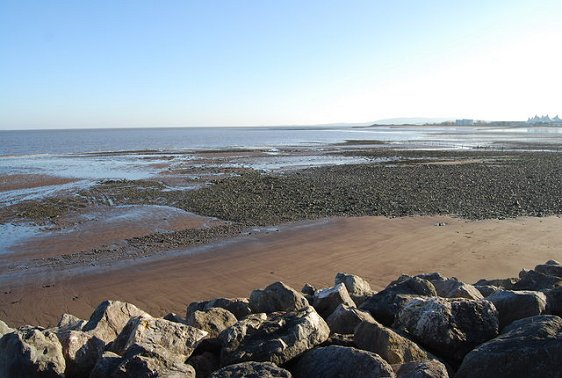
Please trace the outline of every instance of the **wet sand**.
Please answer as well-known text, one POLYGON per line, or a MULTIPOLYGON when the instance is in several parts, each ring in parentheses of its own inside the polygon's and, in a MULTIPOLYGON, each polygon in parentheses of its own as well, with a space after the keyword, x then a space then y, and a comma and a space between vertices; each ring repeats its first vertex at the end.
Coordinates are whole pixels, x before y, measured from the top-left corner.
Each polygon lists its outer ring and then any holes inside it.
POLYGON ((84 318, 88 317, 98 303, 105 299, 117 299, 131 302, 158 317, 171 311, 184 315, 186 305, 192 301, 222 296, 248 296, 251 290, 281 279, 298 290, 306 281, 318 287, 332 285, 335 274, 341 270, 366 277, 375 289, 380 289, 402 273, 412 274, 435 271, 473 283, 478 279, 516 276, 521 268, 530 268, 549 259, 562 259, 562 232, 562 219, 558 217, 476 221, 445 217, 416 217, 398 218, 371 217, 339 218, 285 226, 277 233, 253 235, 207 248, 205 253, 145 259, 110 267, 96 267, 92 273, 64 274, 58 271, 26 275, 23 280, 0 285, 0 318, 13 326, 27 324, 53 325, 64 311, 84 318))
POLYGON ((77 179, 57 177, 53 176, 37 174, 14 174, 10 175, 0 176, 0 192, 4 191, 24 189, 40 187, 45 186, 60 185, 76 181, 77 179))

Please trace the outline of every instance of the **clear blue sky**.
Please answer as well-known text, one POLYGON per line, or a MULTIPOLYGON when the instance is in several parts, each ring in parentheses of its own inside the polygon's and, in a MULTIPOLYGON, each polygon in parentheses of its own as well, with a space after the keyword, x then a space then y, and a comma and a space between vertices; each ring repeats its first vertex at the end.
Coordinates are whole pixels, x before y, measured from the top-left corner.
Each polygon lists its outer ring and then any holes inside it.
POLYGON ((463 117, 483 119, 522 119, 535 114, 562 112, 562 51, 562 0, 385 1, 279 0, 123 1, 1 0, 0 5, 0 129, 90 127, 180 126, 312 124, 339 122, 364 122, 393 117, 463 117))

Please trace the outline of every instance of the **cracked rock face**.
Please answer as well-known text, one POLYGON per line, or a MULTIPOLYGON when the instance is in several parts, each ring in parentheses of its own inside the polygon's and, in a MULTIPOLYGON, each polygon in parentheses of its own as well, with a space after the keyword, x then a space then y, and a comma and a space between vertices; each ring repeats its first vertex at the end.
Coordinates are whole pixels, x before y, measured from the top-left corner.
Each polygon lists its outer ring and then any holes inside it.
POLYGON ((330 333, 328 325, 311 306, 298 311, 285 313, 274 313, 267 316, 257 316, 242 320, 222 332, 218 337, 223 346, 221 354, 221 362, 223 366, 247 361, 266 362, 272 362, 279 365, 284 363, 327 340, 330 333))

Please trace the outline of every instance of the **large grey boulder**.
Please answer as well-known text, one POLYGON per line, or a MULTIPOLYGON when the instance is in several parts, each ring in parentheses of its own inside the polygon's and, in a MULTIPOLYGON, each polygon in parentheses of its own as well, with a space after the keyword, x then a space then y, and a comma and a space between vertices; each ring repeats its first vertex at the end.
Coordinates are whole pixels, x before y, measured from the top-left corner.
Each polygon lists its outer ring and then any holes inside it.
POLYGON ((249 300, 246 298, 218 298, 207 301, 197 302, 193 302, 187 307, 186 316, 187 319, 195 311, 203 311, 208 310, 212 308, 222 308, 230 312, 239 320, 247 316, 252 313, 251 309, 249 305, 249 300))
POLYGON ((296 378, 364 378, 395 377, 392 367, 383 359, 378 354, 349 347, 335 346, 329 346, 314 349, 304 354, 302 358, 297 363, 293 373, 296 378))
POLYGON ((455 376, 459 378, 478 377, 487 377, 491 378, 502 377, 562 377, 562 319, 556 316, 546 315, 540 315, 515 321, 506 327, 500 336, 481 345, 466 355, 455 376))
POLYGON ((186 320, 186 324, 193 327, 206 331, 210 338, 215 338, 225 329, 231 326, 237 322, 236 318, 230 311, 217 307, 202 311, 193 311, 186 320))
POLYGON ((513 290, 523 290, 538 291, 550 289, 553 289, 557 287, 562 286, 562 278, 530 270, 531 271, 522 271, 520 274, 520 279, 517 283, 513 285, 513 290))
POLYGON ((184 361, 190 356, 200 341, 207 336, 207 332, 193 327, 159 318, 145 317, 132 317, 111 346, 111 350, 119 355, 145 353, 149 352, 151 357, 158 355, 166 359, 176 359, 184 361))
POLYGON ((97 307, 87 323, 83 326, 82 330, 88 332, 107 343, 113 341, 126 325, 130 318, 138 316, 145 316, 150 317, 150 315, 129 303, 117 301, 108 301, 103 302, 97 307))
POLYGON ((534 270, 537 272, 557 277, 562 278, 562 265, 561 265, 556 262, 552 260, 544 264, 540 264, 536 266, 534 270))
POLYGON ((392 366, 396 374, 396 378, 449 378, 449 375, 446 366, 438 360, 428 360, 430 361, 416 362, 411 362, 399 365, 394 365, 392 366))
POLYGON ((557 288, 545 291, 547 302, 546 309, 546 313, 559 316, 562 316, 562 286, 557 288))
POLYGON ((251 309, 253 313, 270 313, 278 311, 295 311, 303 309, 309 306, 309 303, 302 293, 297 291, 281 282, 275 282, 262 290, 260 289, 252 291, 250 296, 249 303, 251 309))
POLYGON ((355 303, 359 305, 365 301, 367 297, 371 296, 375 293, 371 288, 369 283, 364 279, 356 275, 340 272, 336 274, 335 281, 335 285, 342 283, 344 284, 349 294, 355 303))
POLYGON ((545 310, 546 306, 546 297, 544 293, 533 291, 505 291, 499 291, 487 297, 486 299, 492 302, 498 311, 499 325, 500 329, 501 329, 515 320, 542 314, 545 310))
POLYGON ((465 355, 475 347, 489 340, 498 334, 498 318, 497 311, 492 303, 486 300, 450 299, 435 297, 433 298, 420 298, 409 300, 397 315, 394 327, 400 332, 404 332, 412 336, 412 338, 430 351, 454 363, 460 362, 465 355))
POLYGON ((280 365, 327 340, 330 332, 327 324, 311 306, 298 311, 286 313, 273 313, 265 318, 251 317, 243 320, 228 328, 218 336, 223 346, 221 354, 221 362, 223 366, 246 361, 271 362, 280 365))
POLYGON ((367 299, 364 303, 359 306, 360 309, 367 311, 378 321, 387 326, 392 325, 396 314, 399 310, 404 301, 400 299, 399 295, 433 296, 437 295, 435 287, 427 280, 417 277, 402 276, 398 280, 391 283, 383 290, 367 299))
POLYGON ((16 331, 5 334, 0 340, 0 378, 23 377, 63 377, 66 366, 61 345, 55 333, 41 328, 31 327, 22 327, 16 331))
POLYGON ((351 307, 356 307, 347 290, 344 284, 340 283, 334 287, 322 289, 315 292, 313 299, 313 306, 320 315, 325 319, 332 314, 337 307, 342 304, 351 307))
POLYGON ((443 276, 438 273, 431 273, 429 274, 422 274, 415 276, 417 277, 425 279, 431 282, 435 288, 438 296, 446 298, 464 298, 476 300, 483 299, 482 294, 472 285, 463 282, 454 277, 450 278, 443 276))
POLYGON ((431 359, 432 356, 412 341, 390 329, 375 321, 365 321, 360 324, 355 331, 354 338, 354 342, 357 347, 361 349, 376 353, 390 364, 401 364, 416 361, 425 361, 431 359))
POLYGON ((88 376, 104 352, 105 344, 102 340, 91 334, 86 332, 71 330, 56 333, 59 339, 61 344, 66 365, 65 378, 74 377, 81 377, 88 376))
POLYGON ((211 378, 293 378, 290 372, 275 365, 275 364, 268 362, 245 362, 227 366, 226 366, 210 375, 211 378))
POLYGON ((12 332, 14 332, 14 329, 10 328, 6 323, 0 320, 0 338, 5 334, 12 332))
POLYGON ((342 303, 338 306, 326 320, 331 332, 331 333, 348 334, 354 333, 356 327, 363 321, 374 321, 373 317, 369 313, 347 305, 342 303))

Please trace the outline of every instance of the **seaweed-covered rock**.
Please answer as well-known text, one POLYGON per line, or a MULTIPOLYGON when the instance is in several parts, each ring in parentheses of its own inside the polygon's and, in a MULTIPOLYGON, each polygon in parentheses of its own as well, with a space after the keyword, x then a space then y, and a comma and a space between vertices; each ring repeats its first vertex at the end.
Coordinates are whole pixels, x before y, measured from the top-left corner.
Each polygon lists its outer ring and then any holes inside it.
POLYGON ((499 325, 500 329, 501 329, 515 320, 542 314, 545 310, 546 306, 546 297, 544 293, 533 291, 514 291, 502 290, 504 291, 499 291, 487 297, 486 299, 492 302, 498 311, 499 325))
POLYGON ((515 321, 506 327, 499 336, 481 345, 466 355, 455 376, 459 378, 480 377, 498 378, 503 377, 562 377, 562 320, 559 316, 541 315, 515 321))
POLYGON ((383 290, 367 299, 359 308, 369 312, 379 322, 386 326, 393 325, 395 314, 399 311, 402 301, 397 300, 397 296, 405 294, 407 295, 426 296, 436 296, 437 294, 434 286, 427 280, 417 277, 402 276, 400 279, 390 284, 383 290))
POLYGON ((309 306, 309 303, 305 297, 299 292, 281 282, 275 282, 262 290, 260 289, 252 291, 249 301, 249 305, 253 313, 270 313, 278 311, 297 311, 305 308, 309 306))
POLYGON ((397 315, 394 327, 401 332, 405 332, 412 336, 415 340, 431 351, 455 363, 460 362, 465 355, 475 347, 489 340, 498 334, 498 318, 497 311, 492 303, 486 300, 448 299, 436 297, 412 299, 408 302, 397 315))
POLYGON ((355 304, 351 298, 344 284, 340 283, 334 287, 322 289, 315 292, 313 302, 313 306, 320 315, 325 319, 332 314, 337 307, 341 304, 355 308, 355 304))
POLYGON ((531 271, 522 271, 520 274, 520 280, 513 285, 513 290, 522 290, 539 291, 548 289, 552 289, 557 287, 562 286, 562 278, 530 270, 531 271))
POLYGON ((227 366, 211 374, 210 378, 293 378, 290 372, 269 362, 244 362, 227 366))
POLYGON ((326 320, 327 323, 332 333, 347 334, 352 334, 357 326, 363 321, 375 321, 368 312, 357 309, 357 308, 348 306, 342 303, 338 306, 326 320))
POLYGON ((187 325, 206 331, 210 338, 215 338, 225 329, 236 323, 237 321, 236 317, 230 312, 222 308, 217 307, 215 308, 209 308, 208 310, 192 312, 186 320, 187 325))
POLYGON ((89 332, 106 343, 113 341, 119 334, 132 317, 141 316, 151 317, 150 315, 129 303, 117 301, 104 301, 97 307, 87 323, 83 326, 82 331, 89 332))
POLYGON ((293 373, 296 378, 367 378, 394 377, 395 375, 391 366, 377 354, 370 352, 348 347, 336 346, 322 347, 316 348, 304 354, 295 367, 293 373))
POLYGON ((218 298, 207 301, 197 302, 192 302, 187 308, 186 314, 186 318, 189 318, 191 314, 195 311, 203 311, 208 310, 212 308, 222 308, 229 311, 239 320, 247 316, 252 313, 249 304, 249 300, 246 298, 218 298))
POLYGON ((0 377, 63 377, 66 366, 61 345, 55 333, 35 327, 22 327, 16 331, 5 334, 0 340, 0 377))
POLYGON ((299 311, 286 313, 272 313, 266 319, 255 317, 250 317, 239 322, 223 331, 219 336, 223 348, 221 354, 221 365, 227 365, 242 362, 250 361, 265 362, 269 361, 279 365, 284 363, 327 340, 329 336, 329 327, 311 306, 299 311))
POLYGON ((61 344, 66 365, 65 378, 74 377, 83 377, 88 376, 98 360, 102 356, 105 347, 105 343, 94 335, 82 331, 71 330, 60 332, 57 335, 61 344))
POLYGON ((391 364, 401 364, 414 361, 425 361, 431 359, 432 356, 412 341, 375 321, 363 321, 357 328, 354 335, 354 342, 357 347, 361 349, 376 353, 391 364))
POLYGON ((343 283, 348 291, 349 294, 355 303, 359 305, 364 302, 367 298, 375 293, 371 288, 369 283, 364 279, 356 275, 340 272, 336 274, 335 281, 335 285, 343 283))
POLYGON ((430 361, 416 362, 411 362, 399 365, 394 365, 392 366, 396 374, 396 378, 449 378, 449 375, 446 366, 438 360, 428 360, 430 361))

